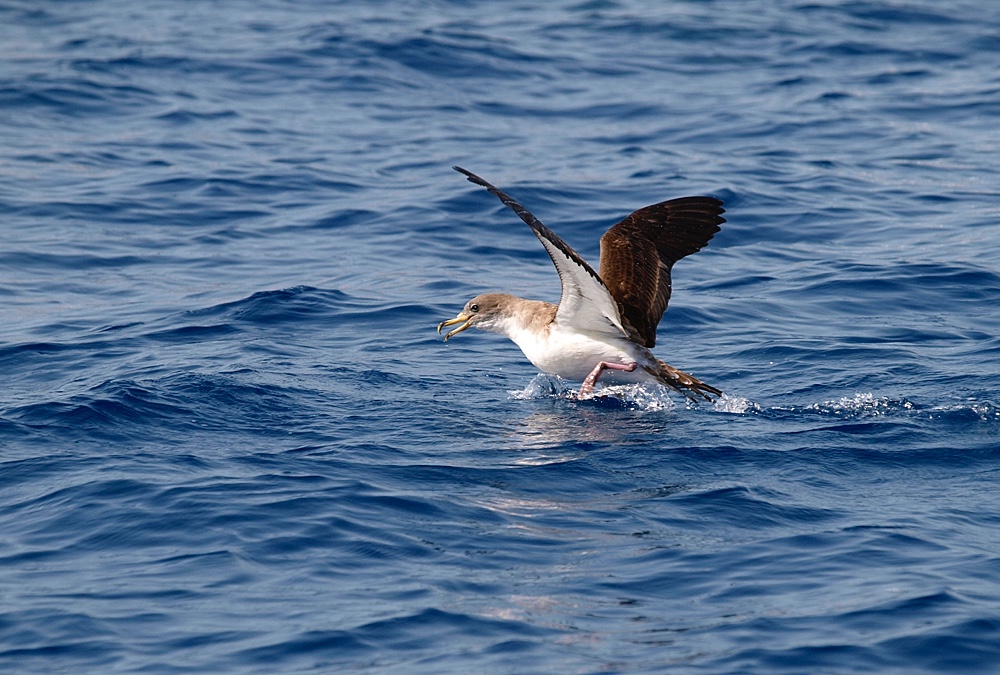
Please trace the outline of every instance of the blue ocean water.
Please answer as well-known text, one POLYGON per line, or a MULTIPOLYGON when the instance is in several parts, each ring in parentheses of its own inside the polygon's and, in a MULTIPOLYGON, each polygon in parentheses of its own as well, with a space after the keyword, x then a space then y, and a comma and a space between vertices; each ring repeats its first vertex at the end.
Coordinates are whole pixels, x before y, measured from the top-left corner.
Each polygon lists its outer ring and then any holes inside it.
POLYGON ((886 0, 462 2, 0 1, 0 668, 5 672, 807 673, 1000 672, 1000 4, 886 0), (576 400, 572 385, 538 374, 510 341, 470 330, 444 345, 434 328, 476 294, 494 289, 556 301, 559 281, 532 233, 494 198, 449 168, 459 163, 508 191, 594 263, 603 230, 640 205, 704 193, 725 199, 728 222, 705 250, 675 266, 672 304, 660 326, 657 355, 727 392, 719 404, 694 406, 664 391, 621 388, 598 400, 576 400))

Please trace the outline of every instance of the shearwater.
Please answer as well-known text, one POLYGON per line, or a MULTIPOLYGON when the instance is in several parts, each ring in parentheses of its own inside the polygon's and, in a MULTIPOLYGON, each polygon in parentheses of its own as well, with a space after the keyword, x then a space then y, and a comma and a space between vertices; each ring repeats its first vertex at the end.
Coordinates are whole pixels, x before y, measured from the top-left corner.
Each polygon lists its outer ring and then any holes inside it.
POLYGON ((650 350, 655 344, 657 327, 671 296, 671 267, 678 260, 703 248, 724 223, 722 201, 712 197, 700 196, 673 199, 638 209, 608 230, 601 238, 599 273, 559 237, 516 200, 478 176, 460 167, 453 167, 474 183, 484 187, 510 208, 530 227, 551 257, 561 280, 562 290, 559 305, 498 293, 487 293, 471 299, 456 317, 439 323, 438 328, 461 324, 445 335, 445 341, 471 327, 502 334, 517 344, 531 363, 544 372, 582 383, 579 396, 591 395, 600 376, 608 370, 605 380, 617 383, 659 382, 695 401, 694 393, 707 400, 723 392, 656 358, 650 350))

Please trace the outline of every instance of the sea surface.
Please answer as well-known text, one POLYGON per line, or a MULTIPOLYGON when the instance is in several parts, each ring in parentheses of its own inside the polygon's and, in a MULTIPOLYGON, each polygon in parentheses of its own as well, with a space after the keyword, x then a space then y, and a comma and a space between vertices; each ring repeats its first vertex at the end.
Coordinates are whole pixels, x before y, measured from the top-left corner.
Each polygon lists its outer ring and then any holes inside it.
POLYGON ((1000 673, 1000 3, 977 0, 440 1, 325 2, 298 0, 0 0, 0 671, 7 673, 1000 673), (695 405, 659 388, 616 387, 581 401, 574 384, 539 374, 509 340, 472 330, 444 343, 434 328, 476 294, 494 289, 555 302, 560 283, 542 247, 511 211, 450 168, 462 165, 511 193, 596 265, 600 234, 635 208, 674 197, 707 194, 725 200, 728 222, 707 248, 674 266, 674 298, 660 326, 656 354, 727 393, 718 403, 695 405))

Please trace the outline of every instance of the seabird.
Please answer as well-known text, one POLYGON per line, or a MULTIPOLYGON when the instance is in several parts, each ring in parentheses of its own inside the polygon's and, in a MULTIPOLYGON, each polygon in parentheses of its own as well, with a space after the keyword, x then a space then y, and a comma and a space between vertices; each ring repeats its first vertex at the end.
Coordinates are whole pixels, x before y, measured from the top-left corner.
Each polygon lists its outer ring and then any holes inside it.
POLYGON ((438 334, 444 327, 461 324, 445 335, 444 341, 471 327, 502 334, 517 344, 529 361, 542 371, 573 381, 583 381, 579 396, 592 395, 596 381, 608 370, 605 380, 615 383, 659 382, 695 401, 694 393, 709 401, 723 392, 656 358, 650 350, 655 344, 657 326, 667 306, 671 292, 671 268, 676 261, 703 248, 720 229, 723 202, 713 197, 699 196, 674 199, 641 208, 610 228, 601 238, 599 273, 517 201, 475 174, 457 166, 453 168, 500 199, 530 227, 548 253, 560 277, 562 289, 559 304, 524 299, 503 293, 487 293, 471 299, 456 317, 439 323, 438 334))

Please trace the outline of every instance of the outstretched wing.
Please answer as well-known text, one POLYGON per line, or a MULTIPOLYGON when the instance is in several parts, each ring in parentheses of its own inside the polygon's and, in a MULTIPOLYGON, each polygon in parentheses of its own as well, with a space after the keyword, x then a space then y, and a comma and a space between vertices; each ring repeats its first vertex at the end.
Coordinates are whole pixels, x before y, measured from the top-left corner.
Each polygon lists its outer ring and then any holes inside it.
POLYGON ((622 321, 633 329, 636 341, 651 349, 655 344, 657 326, 668 304, 671 293, 671 268, 676 261, 703 248, 720 229, 719 225, 725 222, 723 202, 715 198, 699 196, 673 199, 639 209, 608 230, 601 239, 600 277, 620 308, 622 321))
POLYGON ((602 333, 631 336, 623 326, 617 302, 596 271, 557 235, 545 226, 519 202, 475 174, 456 166, 455 170, 465 175, 469 181, 484 187, 518 215, 529 226, 545 248, 553 262, 561 280, 562 288, 560 302, 555 318, 556 322, 572 327, 579 332, 602 333))

